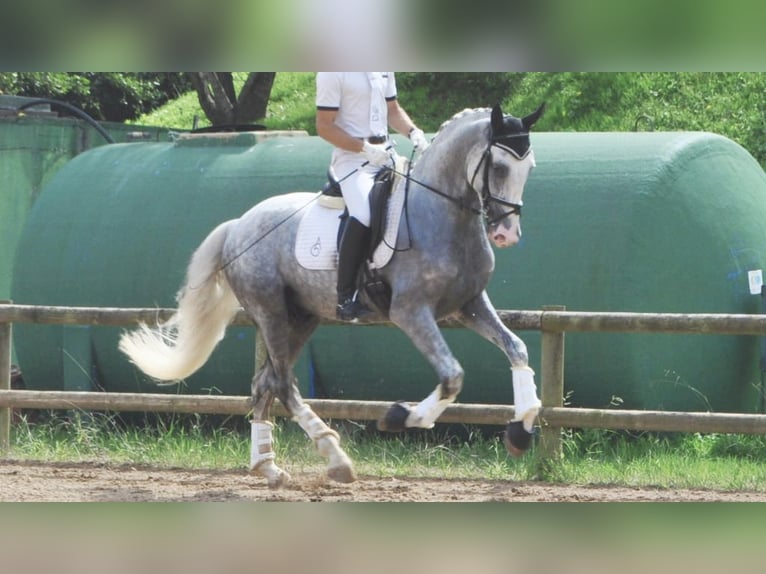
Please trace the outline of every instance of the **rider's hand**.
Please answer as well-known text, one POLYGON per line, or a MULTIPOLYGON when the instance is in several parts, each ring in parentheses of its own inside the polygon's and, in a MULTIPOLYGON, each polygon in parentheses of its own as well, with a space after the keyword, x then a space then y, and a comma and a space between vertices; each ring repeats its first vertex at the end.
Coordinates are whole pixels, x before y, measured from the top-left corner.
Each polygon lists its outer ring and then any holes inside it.
POLYGON ((365 141, 361 152, 365 157, 369 163, 371 165, 375 167, 382 167, 391 163, 391 159, 389 153, 385 150, 384 145, 375 145, 365 141))
POLYGON ((413 145, 415 149, 419 152, 423 152, 429 145, 429 143, 425 136, 424 132, 418 128, 414 128, 409 134, 409 138, 413 145))

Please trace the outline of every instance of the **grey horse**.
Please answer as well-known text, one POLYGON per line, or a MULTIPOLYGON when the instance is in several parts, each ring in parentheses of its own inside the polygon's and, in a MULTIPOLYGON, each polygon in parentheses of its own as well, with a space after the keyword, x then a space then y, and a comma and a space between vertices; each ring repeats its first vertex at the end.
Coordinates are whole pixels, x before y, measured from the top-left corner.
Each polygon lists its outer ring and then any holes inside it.
MULTIPOLYGON (((523 119, 504 114, 500 108, 465 110, 444 123, 410 171, 405 217, 401 218, 399 238, 406 243, 378 273, 390 289, 390 307, 379 311, 372 321, 389 321, 405 332, 435 370, 439 380, 434 392, 414 406, 395 402, 378 425, 381 430, 395 431, 407 428, 430 428, 461 390, 465 373, 448 347, 436 322, 450 316, 499 347, 507 355, 512 373, 515 414, 506 429, 504 442, 510 453, 517 456, 529 448, 533 426, 541 405, 524 342, 501 322, 485 290, 495 265, 491 242, 500 248, 515 245, 521 236, 520 220, 524 185, 535 163, 528 132, 544 111, 544 104, 523 119)), ((212 231, 193 254, 173 317, 159 327, 142 326, 121 336, 119 347, 139 369, 157 380, 172 381, 188 377, 205 363, 240 306, 253 318, 267 354, 252 380, 251 471, 266 478, 271 489, 285 485, 291 477, 275 463, 270 408, 277 397, 327 460, 328 478, 344 483, 356 480, 353 464, 340 445, 339 435, 320 419, 300 396, 292 369, 301 350, 322 319, 335 319, 336 270, 307 270, 295 262, 294 245, 304 206, 313 198, 311 193, 292 193, 265 199, 238 219, 227 221, 212 231)))

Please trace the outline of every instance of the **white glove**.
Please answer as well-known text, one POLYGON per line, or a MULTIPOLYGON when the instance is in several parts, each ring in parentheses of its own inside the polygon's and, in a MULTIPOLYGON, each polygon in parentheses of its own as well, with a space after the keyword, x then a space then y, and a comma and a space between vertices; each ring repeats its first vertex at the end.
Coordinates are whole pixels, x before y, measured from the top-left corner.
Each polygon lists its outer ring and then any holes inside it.
POLYGON ((391 163, 391 159, 389 154, 382 145, 375 145, 365 141, 361 152, 365 157, 369 164, 375 167, 382 167, 391 163))
POLYGON ((419 152, 423 152, 429 145, 429 143, 425 136, 424 132, 420 128, 415 128, 409 133, 409 138, 413 145, 419 152))

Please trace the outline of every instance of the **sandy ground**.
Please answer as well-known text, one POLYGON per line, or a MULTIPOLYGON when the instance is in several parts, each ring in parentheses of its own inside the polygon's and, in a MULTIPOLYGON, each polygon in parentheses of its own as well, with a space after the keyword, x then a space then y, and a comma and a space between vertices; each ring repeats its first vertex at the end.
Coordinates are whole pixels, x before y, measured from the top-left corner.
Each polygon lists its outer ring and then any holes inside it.
POLYGON ((241 471, 193 471, 177 469, 101 465, 96 463, 52 463, 6 460, 0 462, 0 502, 27 501, 56 502, 74 501, 135 502, 197 501, 202 502, 276 501, 299 502, 519 502, 548 501, 552 502, 683 501, 719 501, 742 502, 766 501, 766 493, 752 492, 726 492, 707 490, 674 490, 645 487, 578 486, 532 482, 406 478, 377 478, 361 476, 357 482, 348 485, 335 483, 317 474, 294 474, 292 482, 282 490, 270 490, 262 479, 241 471))

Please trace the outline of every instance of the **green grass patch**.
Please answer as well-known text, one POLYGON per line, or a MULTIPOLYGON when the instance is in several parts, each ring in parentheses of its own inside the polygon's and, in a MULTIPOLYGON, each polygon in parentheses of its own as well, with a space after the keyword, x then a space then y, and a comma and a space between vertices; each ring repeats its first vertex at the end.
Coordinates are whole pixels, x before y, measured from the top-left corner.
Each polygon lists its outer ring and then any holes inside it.
MULTIPOLYGON (((696 489, 766 491, 766 438, 762 436, 640 433, 593 430, 566 431, 562 461, 553 465, 540 463, 535 449, 519 460, 508 457, 501 440, 501 429, 437 426, 435 430, 411 432, 399 435, 384 435, 372 430, 370 426, 342 421, 332 425, 340 431, 343 444, 361 476, 525 481, 536 480, 582 485, 604 485, 696 489)), ((243 418, 230 419, 220 424, 202 416, 185 415, 156 418, 146 424, 126 424, 116 415, 88 414, 68 417, 53 416, 41 424, 22 420, 13 426, 11 456, 16 459, 55 462, 65 461, 144 465, 167 468, 246 470, 249 459, 249 426, 243 418)), ((323 472, 324 461, 296 423, 280 419, 275 429, 275 450, 281 465, 293 472, 323 472)))

